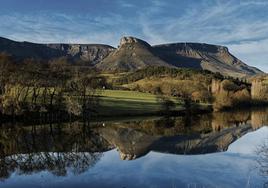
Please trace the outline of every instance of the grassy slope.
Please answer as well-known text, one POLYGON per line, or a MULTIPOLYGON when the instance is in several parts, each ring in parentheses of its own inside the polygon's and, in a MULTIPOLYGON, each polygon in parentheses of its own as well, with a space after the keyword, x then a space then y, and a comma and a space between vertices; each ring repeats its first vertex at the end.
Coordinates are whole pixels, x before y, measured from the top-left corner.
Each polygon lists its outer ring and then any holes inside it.
MULTIPOLYGON (((159 101, 157 100, 157 96, 152 94, 144 93, 133 91, 111 90, 103 90, 100 95, 100 106, 98 110, 100 114, 101 115, 105 116, 118 115, 136 115, 155 114, 160 111, 161 111, 161 105, 159 101)), ((182 104, 174 98, 170 98, 170 100, 174 101, 176 104, 176 110, 178 110, 182 109, 182 104)))

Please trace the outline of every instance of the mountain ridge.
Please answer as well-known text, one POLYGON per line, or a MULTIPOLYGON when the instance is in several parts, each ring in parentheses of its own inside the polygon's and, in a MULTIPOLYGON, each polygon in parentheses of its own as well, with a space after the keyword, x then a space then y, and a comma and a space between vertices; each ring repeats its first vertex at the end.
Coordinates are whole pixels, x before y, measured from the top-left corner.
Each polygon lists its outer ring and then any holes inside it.
POLYGON ((112 72, 116 72, 133 71, 144 68, 148 66, 164 66, 174 68, 178 67, 208 70, 214 72, 218 72, 226 76, 241 77, 253 76, 264 73, 255 67, 249 66, 230 53, 227 47, 213 44, 186 42, 151 45, 145 41, 134 37, 129 36, 127 37, 122 37, 118 48, 115 48, 109 45, 103 44, 79 44, 57 43, 42 44, 27 42, 19 42, 0 37, 0 52, 4 52, 14 56, 20 59, 33 58, 47 60, 63 57, 67 57, 71 58, 75 61, 82 61, 94 66, 101 71, 112 72))
POLYGON ((23 41, 24 42, 19 42, 4 38, 0 36, 0 52, 4 52, 14 56, 18 58, 18 59, 33 58, 44 60, 49 60, 55 58, 65 57, 69 57, 78 60, 87 61, 93 65, 99 62, 104 58, 112 51, 116 48, 108 45, 102 44, 79 44, 57 43, 51 43, 45 44, 35 43, 23 41))
POLYGON ((263 72, 255 67, 249 66, 237 58, 232 54, 231 54, 226 46, 208 44, 204 43, 170 43, 172 44, 155 45, 154 48, 161 51, 157 54, 162 54, 162 58, 171 63, 174 64, 173 61, 176 63, 180 63, 179 66, 189 68, 193 67, 201 69, 209 70, 213 72, 219 72, 227 76, 239 77, 243 77, 249 75, 251 76, 257 74, 262 74, 263 72), (169 54, 165 56, 167 50, 169 54))

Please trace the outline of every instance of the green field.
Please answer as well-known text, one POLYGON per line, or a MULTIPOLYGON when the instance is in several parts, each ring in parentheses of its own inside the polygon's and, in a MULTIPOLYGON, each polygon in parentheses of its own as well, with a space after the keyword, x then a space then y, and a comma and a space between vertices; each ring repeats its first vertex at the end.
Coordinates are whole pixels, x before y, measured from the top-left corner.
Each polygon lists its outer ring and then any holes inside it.
MULTIPOLYGON (((101 116, 122 115, 136 115, 155 114, 162 110, 162 106, 158 99, 157 95, 150 94, 148 93, 144 93, 133 91, 111 90, 104 90, 100 92, 99 97, 100 101, 100 105, 97 110, 101 116)), ((169 100, 172 100, 176 105, 175 109, 178 110, 182 109, 182 105, 179 101, 174 98, 169 97, 169 100)))

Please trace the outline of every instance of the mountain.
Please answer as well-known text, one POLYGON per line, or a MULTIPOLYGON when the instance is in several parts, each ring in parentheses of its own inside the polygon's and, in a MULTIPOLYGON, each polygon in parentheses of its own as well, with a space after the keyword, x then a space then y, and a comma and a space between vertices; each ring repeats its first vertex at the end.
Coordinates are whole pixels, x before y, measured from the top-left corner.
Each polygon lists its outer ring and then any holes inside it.
POLYGON ((0 52, 4 52, 13 56, 18 59, 35 58, 35 59, 48 60, 55 58, 64 57, 69 57, 75 60, 79 60, 87 62, 94 64, 98 63, 104 59, 110 52, 114 50, 114 48, 110 46, 106 45, 98 44, 38 44, 26 42, 18 42, 3 38, 0 37, 0 52))
POLYGON ((0 37, 0 52, 5 52, 16 57, 18 59, 33 58, 45 60, 62 57, 68 57, 76 61, 82 61, 87 63, 90 65, 95 65, 99 70, 107 72, 116 72, 133 71, 144 68, 148 66, 163 66, 176 68, 179 67, 208 70, 214 72, 218 72, 226 76, 231 76, 240 78, 250 76, 258 75, 263 73, 262 71, 254 67, 249 66, 234 56, 229 52, 227 47, 215 45, 199 43, 183 43, 165 44, 153 46, 142 40, 132 37, 123 37, 120 41, 120 46, 116 49, 112 46, 100 44, 38 44, 26 42, 18 42, 3 38, 0 37))
POLYGON ((96 67, 104 71, 131 71, 144 68, 148 66, 161 66, 176 67, 171 65, 164 61, 154 53, 154 49, 146 42, 136 38, 130 37, 124 37, 120 40, 120 44, 118 48, 106 57, 103 61, 96 65, 96 67))
POLYGON ((240 77, 251 76, 264 73, 258 69, 254 67, 249 66, 234 56, 230 53, 227 47, 215 45, 206 44, 198 43, 175 43, 173 44, 167 44, 154 46, 155 54, 158 54, 160 58, 169 63, 177 67, 195 68, 200 69, 208 70, 214 72, 219 72, 226 76, 240 77))
POLYGON ((120 42, 119 48, 114 51, 110 54, 100 63, 95 66, 103 71, 131 71, 149 66, 159 66, 178 67, 198 69, 208 70, 214 72, 218 72, 226 76, 230 76, 242 78, 242 77, 251 76, 263 73, 263 72, 256 68, 247 65, 230 53, 227 47, 200 43, 181 43, 167 44, 152 46, 146 42, 133 37, 123 37, 120 42))

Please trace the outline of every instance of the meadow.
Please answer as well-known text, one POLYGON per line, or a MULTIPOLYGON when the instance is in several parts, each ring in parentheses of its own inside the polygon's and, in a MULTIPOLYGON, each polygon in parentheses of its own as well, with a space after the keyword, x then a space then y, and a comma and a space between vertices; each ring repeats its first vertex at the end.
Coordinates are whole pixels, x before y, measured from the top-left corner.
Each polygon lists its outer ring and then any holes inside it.
MULTIPOLYGON (((97 110, 101 116, 124 115, 151 115, 159 113, 163 110, 163 105, 160 96, 148 93, 144 93, 135 91, 113 90, 102 90, 99 94, 99 105, 97 110)), ((173 97, 168 97, 168 100, 174 101, 175 105, 174 110, 183 110, 183 102, 173 97)))

